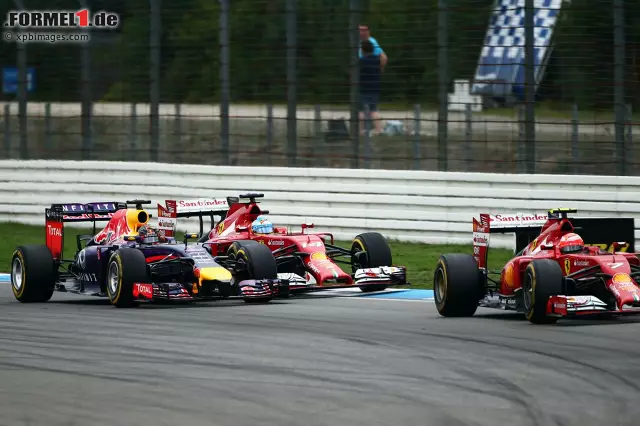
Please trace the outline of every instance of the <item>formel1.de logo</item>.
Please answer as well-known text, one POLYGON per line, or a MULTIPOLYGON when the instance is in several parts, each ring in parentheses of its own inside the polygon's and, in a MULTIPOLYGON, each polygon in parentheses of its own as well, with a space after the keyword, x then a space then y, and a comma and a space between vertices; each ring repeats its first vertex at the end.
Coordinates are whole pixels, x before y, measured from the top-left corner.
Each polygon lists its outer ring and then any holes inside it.
POLYGON ((20 10, 8 11, 4 25, 5 28, 16 28, 33 29, 37 28, 46 29, 63 28, 67 29, 74 28, 85 28, 89 27, 97 29, 113 29, 118 27, 120 23, 119 14, 102 11, 92 13, 87 9, 77 11, 36 11, 20 10))

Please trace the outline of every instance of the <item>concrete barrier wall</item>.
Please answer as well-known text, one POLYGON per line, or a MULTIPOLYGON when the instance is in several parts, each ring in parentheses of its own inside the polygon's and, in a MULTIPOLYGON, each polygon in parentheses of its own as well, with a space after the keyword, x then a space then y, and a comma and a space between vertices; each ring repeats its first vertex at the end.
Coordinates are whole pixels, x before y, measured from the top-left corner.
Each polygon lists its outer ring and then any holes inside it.
MULTIPOLYGON (((55 202, 125 201, 136 198, 151 199, 154 203, 152 209, 155 215, 155 203, 170 199, 236 196, 244 192, 260 192, 265 194, 262 206, 270 211, 273 223, 297 228, 301 223, 313 222, 318 230, 333 232, 340 239, 349 239, 360 232, 372 230, 381 232, 391 239, 438 244, 471 242, 471 218, 480 213, 542 213, 553 207, 575 207, 583 217, 640 217, 640 178, 628 177, 483 174, 410 171, 313 169, 298 168, 199 166, 155 163, 79 161, 28 161, 2 160, 0 164, 0 222, 13 221, 32 224, 44 224, 44 208, 55 202)), ((513 236, 494 236, 492 246, 513 247, 513 236)), ((177 227, 182 230, 194 230, 195 220, 181 220, 177 227)), ((636 228, 636 239, 640 234, 636 228)))

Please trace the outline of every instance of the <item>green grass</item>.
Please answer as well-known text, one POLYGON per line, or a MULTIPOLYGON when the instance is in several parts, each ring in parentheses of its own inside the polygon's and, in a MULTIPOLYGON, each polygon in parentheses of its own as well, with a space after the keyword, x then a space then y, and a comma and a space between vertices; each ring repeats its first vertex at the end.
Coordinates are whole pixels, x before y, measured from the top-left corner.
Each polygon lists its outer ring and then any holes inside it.
MULTIPOLYGON (((417 243, 406 243, 394 241, 390 241, 395 265, 403 265, 407 267, 408 279, 412 284, 412 288, 431 288, 432 284, 434 267, 439 256, 443 253, 472 253, 471 246, 459 245, 429 245, 417 243)), ((1 223, 0 228, 0 233, 3 237, 0 247, 0 272, 9 272, 12 253, 18 245, 44 243, 45 235, 44 227, 33 226, 11 223, 1 223)), ((72 258, 76 249, 76 234, 90 234, 92 230, 67 227, 65 231, 65 258, 72 258)), ((494 248, 490 250, 489 265, 490 269, 500 269, 513 254, 512 250, 494 248)), ((339 246, 349 248, 351 242, 336 242, 339 246)), ((178 238, 183 238, 179 233, 178 238)))

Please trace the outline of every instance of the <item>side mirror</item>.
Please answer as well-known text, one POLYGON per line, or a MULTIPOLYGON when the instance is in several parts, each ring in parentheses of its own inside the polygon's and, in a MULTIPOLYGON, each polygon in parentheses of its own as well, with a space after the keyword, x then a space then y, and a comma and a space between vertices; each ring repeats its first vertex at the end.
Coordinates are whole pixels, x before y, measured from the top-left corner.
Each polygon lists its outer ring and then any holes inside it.
POLYGON ((314 228, 314 224, 312 223, 303 223, 305 224, 301 224, 301 228, 303 233, 304 233, 304 230, 307 229, 314 228))
POLYGON ((244 232, 248 230, 249 228, 246 226, 236 226, 236 232, 244 232))
POLYGON ((544 244, 540 246, 541 251, 542 250, 552 250, 554 249, 554 245, 552 244, 544 244))
POLYGON ((612 245, 613 252, 617 252, 622 248, 626 247, 628 245, 627 242, 614 242, 612 245))

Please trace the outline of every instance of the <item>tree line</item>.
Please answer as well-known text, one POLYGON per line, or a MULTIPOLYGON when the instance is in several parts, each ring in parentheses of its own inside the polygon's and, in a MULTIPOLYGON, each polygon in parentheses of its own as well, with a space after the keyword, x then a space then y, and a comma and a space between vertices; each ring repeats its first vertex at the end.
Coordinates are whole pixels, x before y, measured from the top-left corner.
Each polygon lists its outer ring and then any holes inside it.
MULTIPOLYGON (((562 103, 577 103, 584 108, 612 108, 614 83, 613 8, 609 2, 572 2, 564 7, 554 40, 554 49, 539 95, 540 99, 562 103)), ((383 80, 383 101, 398 104, 436 104, 438 91, 438 0, 361 0, 360 21, 367 24, 390 58, 383 80)), ((219 2, 212 0, 161 0, 161 102, 211 103, 220 100, 219 2)), ((230 0, 229 18, 231 95, 232 102, 286 102, 287 13, 285 0, 230 0)), ((349 0, 297 0, 297 94, 299 103, 345 103, 349 101, 349 0)), ((94 31, 90 55, 92 96, 95 101, 148 102, 150 85, 149 0, 92 0, 91 11, 104 10, 120 13, 122 25, 113 35, 94 31)), ((448 0, 448 63, 450 84, 455 79, 470 79, 474 76, 494 0, 448 0)), ((78 101, 82 93, 81 50, 78 44, 32 44, 27 45, 28 64, 37 71, 37 89, 29 99, 47 101, 78 101)), ((625 2, 626 92, 630 103, 640 105, 640 2, 625 2)), ((31 9, 77 9, 77 0, 30 0, 31 9)), ((0 56, 3 66, 15 66, 16 44, 4 44, 0 56)), ((4 17, 12 2, 5 2, 0 11, 4 17)))

